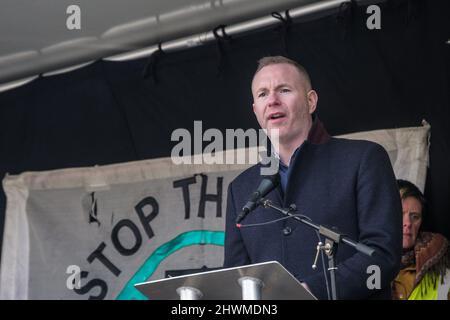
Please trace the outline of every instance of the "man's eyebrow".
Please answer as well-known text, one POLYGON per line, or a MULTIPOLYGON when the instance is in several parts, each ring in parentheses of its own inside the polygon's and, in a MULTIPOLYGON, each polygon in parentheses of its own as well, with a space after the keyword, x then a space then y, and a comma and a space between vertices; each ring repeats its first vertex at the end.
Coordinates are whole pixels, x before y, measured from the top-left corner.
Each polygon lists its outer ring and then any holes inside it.
MULTIPOLYGON (((282 84, 278 84, 275 88, 275 90, 280 88, 283 87, 292 87, 292 85, 290 85, 287 83, 280 83, 282 84)), ((256 89, 256 93, 257 92, 264 90, 267 90, 267 86, 263 85, 265 86, 262 86, 256 89)))
POLYGON ((278 85, 277 84, 276 89, 282 87, 291 87, 293 86, 287 83, 282 83, 278 85))

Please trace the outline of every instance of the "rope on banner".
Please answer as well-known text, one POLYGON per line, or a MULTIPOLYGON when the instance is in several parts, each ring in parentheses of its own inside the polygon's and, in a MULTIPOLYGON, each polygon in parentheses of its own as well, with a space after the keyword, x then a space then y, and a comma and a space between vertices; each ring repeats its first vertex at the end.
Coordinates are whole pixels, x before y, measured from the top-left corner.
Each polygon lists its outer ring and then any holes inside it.
POLYGON ((219 77, 222 73, 224 69, 226 60, 226 52, 225 47, 226 43, 230 43, 232 39, 232 37, 228 35, 225 31, 225 25, 220 25, 215 28, 212 31, 215 39, 216 39, 218 58, 218 75, 219 77), (219 36, 218 31, 220 29, 222 33, 223 34, 219 36))
POLYGON ((280 32, 282 41, 282 50, 284 55, 289 56, 288 51, 287 42, 288 44, 288 38, 292 24, 292 19, 289 14, 289 10, 285 10, 285 18, 278 12, 272 12, 272 17, 276 18, 282 22, 281 28, 277 28, 277 31, 280 32))
POLYGON ((161 58, 165 53, 162 49, 162 43, 158 43, 158 49, 151 54, 146 65, 145 66, 143 71, 143 75, 144 79, 148 78, 148 76, 151 76, 151 80, 152 78, 154 84, 158 84, 158 79, 156 71, 156 67, 161 58))

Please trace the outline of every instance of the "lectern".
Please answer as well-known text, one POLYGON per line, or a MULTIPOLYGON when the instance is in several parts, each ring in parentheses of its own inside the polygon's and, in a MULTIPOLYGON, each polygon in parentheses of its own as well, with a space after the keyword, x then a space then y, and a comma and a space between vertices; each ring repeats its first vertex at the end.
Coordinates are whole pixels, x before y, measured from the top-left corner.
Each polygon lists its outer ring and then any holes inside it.
POLYGON ((238 267, 217 270, 156 280, 137 284, 134 286, 151 300, 198 300, 202 299, 207 300, 303 300, 316 300, 312 293, 305 289, 295 277, 291 274, 279 263, 275 261, 266 262, 238 267))

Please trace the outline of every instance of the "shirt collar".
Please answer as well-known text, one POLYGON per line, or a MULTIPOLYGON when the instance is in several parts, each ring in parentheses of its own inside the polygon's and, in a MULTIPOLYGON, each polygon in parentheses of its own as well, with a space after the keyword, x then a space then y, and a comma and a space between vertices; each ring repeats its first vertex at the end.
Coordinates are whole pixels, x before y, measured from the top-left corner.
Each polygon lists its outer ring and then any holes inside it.
MULTIPOLYGON (((332 137, 328 133, 323 124, 315 113, 312 115, 313 123, 308 134, 307 141, 313 144, 322 144, 327 142, 332 137)), ((271 142, 271 150, 273 157, 275 157, 279 163, 280 169, 288 169, 288 166, 282 163, 280 156, 271 142)), ((294 152, 290 160, 294 159, 298 152, 300 145, 294 152)))

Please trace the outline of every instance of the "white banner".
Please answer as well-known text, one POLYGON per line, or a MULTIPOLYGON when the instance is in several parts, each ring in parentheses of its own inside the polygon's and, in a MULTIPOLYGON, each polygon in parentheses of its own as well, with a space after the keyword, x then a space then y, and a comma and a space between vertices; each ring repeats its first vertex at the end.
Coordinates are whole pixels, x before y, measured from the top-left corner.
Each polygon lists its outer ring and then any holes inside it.
MULTIPOLYGON (((225 165, 211 164, 189 165, 174 165, 170 158, 152 160, 105 166, 56 170, 44 172, 28 172, 14 176, 7 176, 3 181, 7 202, 0 274, 0 299, 145 299, 135 288, 134 284, 203 268, 216 268, 222 266, 227 185, 249 165, 225 165)), ((423 190, 428 161, 429 135, 430 128, 427 124, 422 127, 372 131, 346 135, 347 138, 372 140, 384 146, 388 152, 396 174, 415 183, 423 190)))

